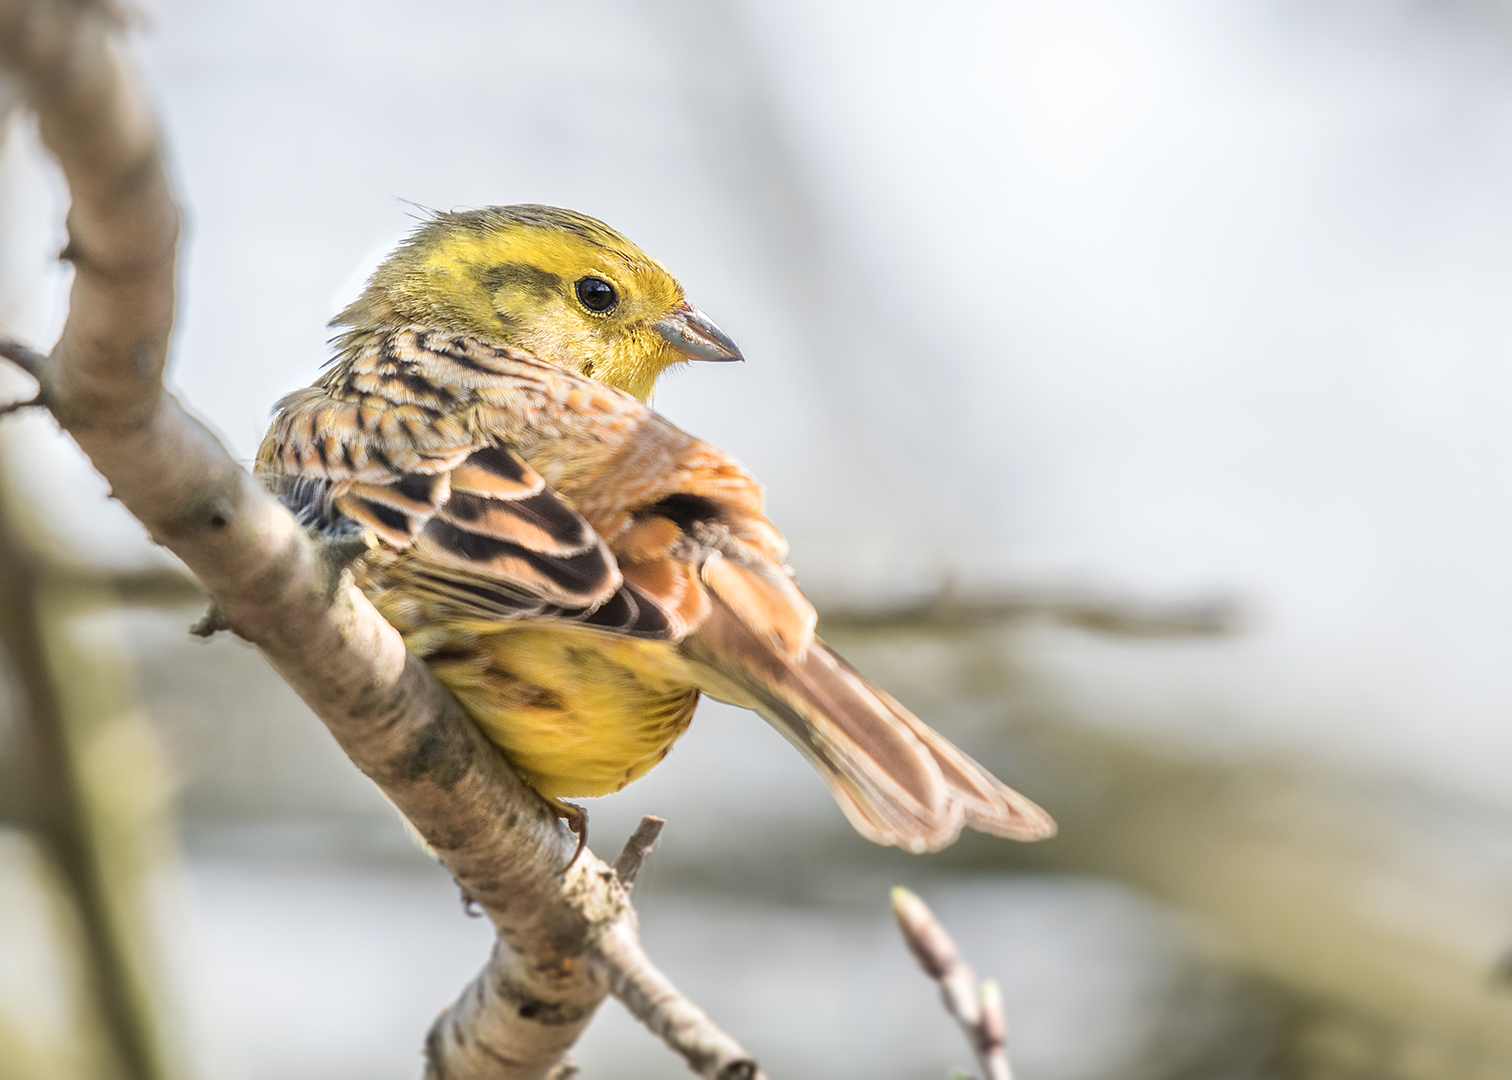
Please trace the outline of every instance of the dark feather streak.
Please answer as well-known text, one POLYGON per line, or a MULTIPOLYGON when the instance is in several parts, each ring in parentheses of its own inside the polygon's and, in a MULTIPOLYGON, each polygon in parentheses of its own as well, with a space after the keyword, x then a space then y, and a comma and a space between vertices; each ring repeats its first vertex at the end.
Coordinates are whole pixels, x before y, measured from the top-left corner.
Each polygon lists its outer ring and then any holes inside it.
POLYGON ((426 533, 444 549, 467 561, 485 564, 501 558, 518 558, 558 586, 569 591, 592 594, 602 588, 611 573, 611 564, 597 547, 569 556, 544 556, 514 543, 474 533, 437 518, 426 524, 426 533))
POLYGON ((716 522, 722 519, 723 509, 717 501, 703 496, 685 493, 675 493, 665 497, 641 511, 638 516, 657 515, 668 518, 686 532, 691 532, 695 524, 701 522, 716 522))
POLYGON ((587 523, 549 491, 543 491, 526 499, 509 501, 485 498, 465 492, 453 492, 445 507, 445 515, 462 524, 477 522, 488 514, 509 514, 530 524, 550 537, 555 547, 582 550, 593 544, 593 534, 587 523))
POLYGON ((366 512, 387 527, 399 532, 408 534, 412 532, 413 526, 410 516, 403 511, 369 499, 359 497, 358 501, 366 512))
POLYGON ((428 504, 432 503, 435 490, 440 478, 437 474, 405 473, 392 485, 398 493, 410 501, 428 504))
POLYGON ((497 447, 485 447, 473 453, 467 460, 467 464, 509 481, 522 484, 525 482, 525 467, 522 461, 507 450, 497 447))

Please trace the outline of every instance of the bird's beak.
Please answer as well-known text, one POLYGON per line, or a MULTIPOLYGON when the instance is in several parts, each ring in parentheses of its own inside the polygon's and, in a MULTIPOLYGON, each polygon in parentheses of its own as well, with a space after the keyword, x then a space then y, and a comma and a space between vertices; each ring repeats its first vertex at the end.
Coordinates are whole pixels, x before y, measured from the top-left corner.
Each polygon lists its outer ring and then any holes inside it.
POLYGON ((653 324, 653 328, 669 343, 674 350, 689 360, 702 361, 743 361, 743 356, 734 341, 698 308, 684 302, 668 316, 653 324))

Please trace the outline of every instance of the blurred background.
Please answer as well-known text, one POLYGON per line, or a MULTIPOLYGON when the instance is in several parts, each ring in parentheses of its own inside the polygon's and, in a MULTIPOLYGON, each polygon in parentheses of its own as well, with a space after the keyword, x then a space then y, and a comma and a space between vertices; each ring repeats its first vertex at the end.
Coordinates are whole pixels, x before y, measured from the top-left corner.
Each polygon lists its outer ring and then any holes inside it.
MULTIPOLYGON (((592 809, 594 848, 610 856, 645 812, 671 821, 636 893, 651 955, 778 1077, 944 1078, 969 1055, 891 926, 886 887, 905 882, 933 905, 978 970, 1001 981, 1021 1080, 1474 1080, 1512 1077, 1512 424, 1512 7, 1501 0, 944 0, 930 5, 830 0, 200 2, 156 0, 132 40, 161 111, 187 217, 173 386, 248 460, 277 397, 311 381, 326 356, 327 322, 421 211, 530 200, 570 206, 606 219, 663 261, 744 349, 748 364, 675 372, 654 401, 672 420, 734 453, 762 479, 827 637, 916 711, 1058 816, 1062 836, 1031 848, 972 836, 922 859, 860 841, 803 761, 753 715, 708 703, 661 769, 592 809)), ((0 556, 0 1079, 384 1080, 418 1076, 424 1030, 484 961, 490 934, 309 714, 245 645, 188 637, 204 603, 42 416, 4 421, 0 556)), ((20 117, 0 153, 0 327, 46 346, 65 314, 61 185, 20 117)), ((587 1078, 679 1076, 680 1064, 609 1001, 577 1054, 587 1078)), ((5 399, 29 390, 6 372, 5 399)))

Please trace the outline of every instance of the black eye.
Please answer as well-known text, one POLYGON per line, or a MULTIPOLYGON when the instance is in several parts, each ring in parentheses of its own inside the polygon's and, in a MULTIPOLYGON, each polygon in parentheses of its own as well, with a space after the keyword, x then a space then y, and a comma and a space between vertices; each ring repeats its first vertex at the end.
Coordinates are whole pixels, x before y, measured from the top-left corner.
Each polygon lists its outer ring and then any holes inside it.
POLYGON ((609 282, 595 276, 586 276, 577 281, 575 287, 578 299, 590 311, 602 313, 611 310, 618 302, 618 295, 615 289, 609 282))

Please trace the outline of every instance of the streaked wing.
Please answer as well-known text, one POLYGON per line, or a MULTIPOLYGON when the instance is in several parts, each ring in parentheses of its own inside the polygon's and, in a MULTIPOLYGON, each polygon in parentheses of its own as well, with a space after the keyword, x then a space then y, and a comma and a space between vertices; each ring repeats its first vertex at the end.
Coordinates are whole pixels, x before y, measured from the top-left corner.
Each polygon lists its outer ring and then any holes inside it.
MULTIPOLYGON (((443 602, 457 618, 488 622, 543 616, 645 637, 667 637, 670 623, 657 607, 623 582, 608 547, 583 518, 547 487, 542 477, 509 448, 482 441, 452 414, 441 412, 443 390, 424 402, 425 381, 405 378, 392 349, 378 349, 361 361, 379 367, 408 400, 337 396, 318 386, 284 398, 258 459, 264 482, 306 526, 337 537, 370 530, 382 543, 365 561, 370 573, 416 596, 443 602)), ((369 390, 385 388, 378 374, 358 372, 369 390)))
MULTIPOLYGON (((411 548, 412 558, 438 572, 453 571, 508 583, 561 608, 591 608, 610 598, 620 586, 621 578, 606 545, 579 515, 545 487, 544 481, 509 450, 489 446, 472 454, 451 476, 451 491, 419 529, 411 548)), ((347 509, 338 496, 337 509, 347 509)))

